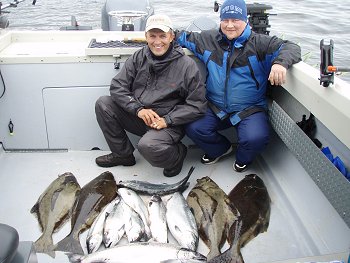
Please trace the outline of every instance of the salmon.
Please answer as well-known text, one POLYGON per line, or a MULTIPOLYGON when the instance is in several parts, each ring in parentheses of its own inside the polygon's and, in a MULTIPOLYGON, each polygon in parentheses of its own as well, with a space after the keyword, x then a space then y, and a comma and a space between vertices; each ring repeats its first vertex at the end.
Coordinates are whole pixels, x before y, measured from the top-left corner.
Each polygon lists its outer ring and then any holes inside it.
POLYGON ((179 182, 172 184, 164 184, 166 183, 159 184, 155 184, 143 181, 133 180, 129 180, 121 181, 118 183, 118 187, 123 187, 128 188, 136 192, 142 194, 151 195, 161 195, 159 196, 168 195, 177 192, 181 192, 185 191, 188 187, 189 186, 189 182, 188 181, 191 175, 195 168, 195 167, 192 166, 189 171, 186 177, 179 181, 179 182))

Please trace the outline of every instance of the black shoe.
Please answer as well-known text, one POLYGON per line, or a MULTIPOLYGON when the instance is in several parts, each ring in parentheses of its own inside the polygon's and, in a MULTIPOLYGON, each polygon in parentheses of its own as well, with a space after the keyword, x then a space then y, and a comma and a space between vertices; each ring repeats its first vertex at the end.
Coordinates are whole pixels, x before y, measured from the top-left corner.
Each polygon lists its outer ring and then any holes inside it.
POLYGON ((245 169, 246 171, 247 165, 241 165, 237 164, 237 163, 236 161, 233 165, 233 169, 238 172, 243 172, 245 169))
POLYGON ((180 147, 183 149, 181 150, 180 151, 180 155, 182 150, 182 155, 175 166, 171 168, 165 169, 163 171, 163 175, 167 177, 173 177, 177 175, 181 172, 183 164, 185 158, 187 153, 187 149, 185 145, 181 144, 180 147))
POLYGON ((110 153, 112 154, 109 154, 97 157, 96 160, 95 159, 97 165, 101 167, 111 167, 120 165, 127 166, 131 166, 135 165, 136 162, 134 157, 133 154, 130 155, 126 157, 119 157, 114 154, 114 153, 110 153))
POLYGON ((220 156, 215 158, 211 158, 206 154, 203 155, 201 159, 201 163, 206 164, 212 164, 216 163, 220 159, 225 156, 231 153, 233 149, 233 148, 231 145, 230 147, 225 153, 220 156))

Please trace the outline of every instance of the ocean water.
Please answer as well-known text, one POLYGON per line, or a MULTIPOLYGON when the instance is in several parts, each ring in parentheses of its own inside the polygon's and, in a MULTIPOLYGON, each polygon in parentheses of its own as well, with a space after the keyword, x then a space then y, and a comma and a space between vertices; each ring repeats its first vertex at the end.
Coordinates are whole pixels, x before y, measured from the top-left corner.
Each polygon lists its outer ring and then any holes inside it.
MULTIPOLYGON (((282 0, 278 1, 267 0, 247 1, 247 3, 255 2, 272 6, 269 19, 271 27, 270 34, 294 41, 301 46, 303 59, 307 63, 319 69, 320 57, 320 42, 323 38, 327 45, 331 38, 334 42, 334 62, 335 66, 350 67, 350 0, 328 0, 327 2, 319 0, 282 0)), ((101 28, 101 9, 105 0, 88 0, 82 1, 72 0, 37 0, 34 6, 31 1, 27 0, 18 4, 17 8, 8 8, 7 17, 10 23, 10 29, 23 30, 55 30, 61 27, 70 25, 71 14, 75 16, 80 25, 92 26, 94 30, 101 28)), ((214 0, 171 0, 150 0, 150 4, 154 7, 155 13, 167 13, 172 19, 175 27, 184 28, 195 18, 201 16, 209 17, 215 21, 219 21, 218 14, 213 11, 214 0)), ((350 73, 342 73, 338 76, 350 83, 350 73)))

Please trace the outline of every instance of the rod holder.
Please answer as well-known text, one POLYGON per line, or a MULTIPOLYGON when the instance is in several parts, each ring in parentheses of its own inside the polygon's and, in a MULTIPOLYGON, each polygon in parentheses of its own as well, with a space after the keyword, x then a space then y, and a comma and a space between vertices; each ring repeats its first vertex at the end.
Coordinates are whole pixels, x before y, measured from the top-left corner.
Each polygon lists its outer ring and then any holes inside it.
POLYGON ((328 87, 329 85, 334 83, 334 72, 329 71, 327 67, 333 66, 333 56, 334 42, 331 38, 329 45, 324 44, 324 40, 323 38, 320 42, 321 57, 320 70, 320 85, 323 85, 324 87, 328 87))

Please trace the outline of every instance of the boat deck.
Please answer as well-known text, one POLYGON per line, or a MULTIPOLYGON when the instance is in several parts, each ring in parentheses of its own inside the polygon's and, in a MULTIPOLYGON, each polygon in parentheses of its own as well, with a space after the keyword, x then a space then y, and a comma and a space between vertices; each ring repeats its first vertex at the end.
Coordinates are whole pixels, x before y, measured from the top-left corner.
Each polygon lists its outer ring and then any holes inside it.
MULTIPOLYGON (((350 240, 350 229, 328 201, 297 160, 275 133, 271 142, 266 150, 246 172, 238 173, 232 169, 234 153, 214 165, 204 165, 199 162, 199 158, 203 152, 191 144, 181 173, 177 177, 171 178, 164 177, 161 169, 153 167, 144 160, 136 150, 135 155, 137 163, 134 167, 116 167, 107 169, 98 167, 93 159, 106 152, 98 151, 27 152, 8 152, 0 151, 0 222, 10 225, 17 229, 21 241, 34 241, 41 235, 36 218, 30 212, 31 208, 48 185, 60 174, 67 172, 72 172, 82 186, 103 172, 108 170, 114 174, 116 181, 133 179, 148 181, 154 183, 174 183, 186 176, 191 166, 195 166, 195 170, 190 178, 190 186, 184 193, 185 197, 195 184, 196 179, 209 175, 227 194, 246 174, 256 173, 263 179, 268 189, 272 201, 270 223, 268 231, 259 235, 247 244, 242 250, 243 257, 246 263, 273 262, 298 262, 294 259, 322 255, 322 260, 327 258, 323 255, 332 254, 326 259, 331 260, 346 260, 349 254, 350 240)), ((55 260, 45 254, 37 254, 38 262, 69 262, 64 252, 56 252, 55 260)), ((71 225, 67 223, 53 238, 55 243, 67 235, 71 225)), ((201 240, 197 251, 205 254, 209 251, 201 240)), ((81 235, 81 242, 84 247, 87 231, 81 235)))

